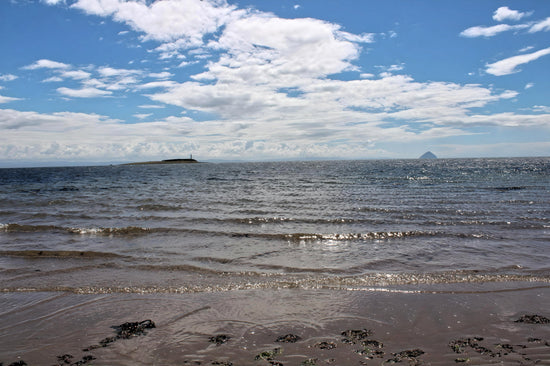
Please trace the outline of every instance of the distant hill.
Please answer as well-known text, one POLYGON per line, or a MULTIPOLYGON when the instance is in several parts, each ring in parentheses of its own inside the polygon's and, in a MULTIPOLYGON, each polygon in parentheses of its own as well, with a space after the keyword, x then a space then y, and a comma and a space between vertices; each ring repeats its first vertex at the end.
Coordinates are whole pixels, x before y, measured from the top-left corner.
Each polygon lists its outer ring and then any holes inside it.
POLYGON ((418 159, 437 159, 437 156, 431 152, 429 151, 425 153, 418 159))

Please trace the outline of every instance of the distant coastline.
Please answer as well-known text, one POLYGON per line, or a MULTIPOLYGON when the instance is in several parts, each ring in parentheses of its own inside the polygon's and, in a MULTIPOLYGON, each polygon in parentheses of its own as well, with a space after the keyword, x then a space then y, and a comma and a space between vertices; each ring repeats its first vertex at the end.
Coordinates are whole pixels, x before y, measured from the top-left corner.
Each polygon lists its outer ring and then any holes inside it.
POLYGON ((192 158, 188 158, 186 159, 169 159, 157 161, 136 162, 129 163, 123 164, 121 165, 135 165, 156 164, 189 164, 198 163, 200 162, 192 158))

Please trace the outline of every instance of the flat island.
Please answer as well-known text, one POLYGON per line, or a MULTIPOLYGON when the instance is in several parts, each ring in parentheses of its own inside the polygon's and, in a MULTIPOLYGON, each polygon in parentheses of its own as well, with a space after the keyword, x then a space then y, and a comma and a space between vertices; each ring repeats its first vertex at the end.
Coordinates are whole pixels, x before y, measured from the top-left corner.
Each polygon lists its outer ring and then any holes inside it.
POLYGON ((153 164, 183 164, 194 163, 198 163, 200 162, 192 158, 186 158, 184 159, 169 159, 157 161, 137 162, 122 164, 125 165, 134 165, 153 164))

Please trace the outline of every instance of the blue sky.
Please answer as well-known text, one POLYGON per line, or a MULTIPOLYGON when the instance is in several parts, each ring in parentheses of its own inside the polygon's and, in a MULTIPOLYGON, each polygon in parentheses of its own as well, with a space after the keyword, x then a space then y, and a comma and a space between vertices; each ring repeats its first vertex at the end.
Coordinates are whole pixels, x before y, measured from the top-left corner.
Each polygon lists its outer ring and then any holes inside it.
POLYGON ((192 154, 200 160, 271 160, 333 158, 414 158, 429 150, 442 157, 550 156, 550 1, 458 1, 246 0, 1 0, 0 13, 0 166, 16 166, 119 162, 182 157, 192 154))

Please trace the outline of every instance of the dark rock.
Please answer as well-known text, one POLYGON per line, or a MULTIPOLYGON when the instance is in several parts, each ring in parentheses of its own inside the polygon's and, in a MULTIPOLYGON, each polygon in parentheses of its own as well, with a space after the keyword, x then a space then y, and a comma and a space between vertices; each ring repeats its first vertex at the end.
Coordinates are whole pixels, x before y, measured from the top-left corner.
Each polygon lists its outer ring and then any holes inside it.
POLYGON ((294 343, 300 340, 302 338, 297 335, 291 334, 286 334, 288 335, 281 336, 276 339, 276 342, 290 343, 294 343))
POLYGON ((10 364, 9 366, 27 366, 27 363, 25 361, 21 360, 19 361, 17 361, 10 364))
POLYGON ((232 337, 223 334, 215 336, 211 337, 210 337, 209 341, 213 343, 216 343, 216 345, 220 345, 225 343, 232 337))
POLYGON ((550 319, 547 318, 543 316, 537 315, 523 315, 522 317, 515 321, 515 322, 519 323, 536 324, 548 324, 550 323, 550 319))

